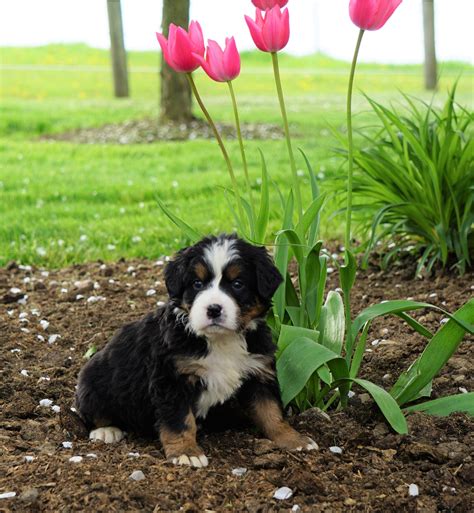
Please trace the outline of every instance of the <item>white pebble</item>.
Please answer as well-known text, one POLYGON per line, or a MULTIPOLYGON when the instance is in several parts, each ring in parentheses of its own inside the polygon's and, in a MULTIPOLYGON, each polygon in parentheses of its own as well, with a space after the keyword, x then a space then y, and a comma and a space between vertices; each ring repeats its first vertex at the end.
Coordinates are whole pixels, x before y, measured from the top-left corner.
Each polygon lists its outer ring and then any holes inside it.
POLYGON ((75 298, 77 302, 78 301, 82 299, 84 299, 84 295, 80 294, 77 294, 75 298))
POLYGON ((53 401, 49 399, 43 399, 39 401, 39 405, 43 407, 50 407, 53 403, 53 401))
POLYGON ((236 476, 242 476, 247 472, 247 468, 243 468, 243 467, 241 468, 236 468, 232 469, 232 474, 236 476))
POLYGON ((30 462, 34 461, 35 457, 31 455, 28 455, 24 456, 24 461, 29 463, 30 462))
POLYGON ((0 499, 4 499, 11 498, 16 496, 16 492, 6 492, 1 494, 0 495, 0 499))
POLYGON ((58 334, 52 334, 54 335, 50 335, 48 339, 48 344, 52 344, 56 342, 61 336, 58 334))
POLYGON ((14 295, 19 294, 22 292, 21 289, 14 287, 13 286, 10 290, 10 293, 14 295))
POLYGON ((26 305, 27 300, 29 296, 27 295, 26 294, 23 298, 18 300, 17 303, 18 304, 22 305, 26 305))
POLYGON ((437 297, 437 293, 431 293, 430 295, 429 293, 429 298, 435 298, 437 297))
POLYGON ((139 452, 129 452, 128 455, 129 457, 138 458, 140 456, 139 452))
POLYGON ((146 292, 146 296, 152 296, 156 294, 156 290, 154 289, 150 289, 146 292))
POLYGON ((13 316, 14 312, 14 310, 7 310, 8 317, 9 315, 10 317, 13 316))
POLYGON ((330 274, 334 272, 334 268, 330 267, 327 267, 327 273, 330 274))
POLYGON ((44 336, 40 335, 37 335, 37 339, 41 341, 42 342, 46 341, 45 340, 44 336))
POLYGON ((40 273, 42 277, 48 277, 49 275, 49 271, 41 271, 41 273, 40 273))
POLYGON ((21 319, 19 320, 24 319, 28 317, 28 313, 24 312, 23 312, 19 314, 19 319, 21 319))
POLYGON ((31 282, 31 278, 30 277, 26 277, 23 279, 23 283, 27 284, 31 282))
POLYGON ((35 316, 39 316, 40 313, 38 309, 37 308, 33 308, 32 310, 31 308, 31 314, 35 316))
POLYGON ((96 459, 97 457, 98 456, 94 453, 89 453, 85 455, 87 456, 85 457, 96 459))
POLYGON ((372 346, 376 346, 380 343, 380 339, 376 339, 372 341, 371 344, 372 346))
POLYGON ((56 405, 54 405, 50 408, 56 413, 59 413, 60 411, 60 406, 56 405))
POLYGON ((135 267, 133 266, 129 266, 127 269, 127 273, 131 274, 131 273, 135 271, 135 267))
POLYGON ((413 483, 409 485, 409 496, 415 497, 419 495, 419 486, 413 483))
POLYGON ((292 508, 291 511, 293 512, 297 512, 301 511, 301 509, 299 505, 295 504, 292 508))
POLYGON ((163 301, 158 301, 157 304, 158 307, 166 305, 165 304, 165 302, 163 301))
POLYGON ((47 320, 43 319, 41 321, 40 319, 40 324, 44 331, 45 329, 45 332, 48 328, 50 323, 47 320))
POLYGON ((68 293, 68 289, 66 288, 61 288, 60 291, 60 293, 64 294, 68 293))
POLYGON ((156 261, 155 265, 158 266, 163 266, 164 264, 163 260, 159 260, 157 261, 156 261))
POLYGON ((274 498, 280 500, 285 500, 291 498, 293 494, 293 492, 290 488, 286 487, 281 487, 274 492, 273 497, 274 498))
POLYGON ((140 470, 135 470, 130 474, 129 478, 135 481, 140 481, 145 479, 145 477, 144 473, 140 470))
POLYGON ((24 369, 22 369, 20 373, 21 373, 21 375, 28 377, 29 377, 29 375, 28 370, 24 369))
POLYGON ((464 387, 459 387, 458 389, 461 393, 466 394, 468 393, 468 390, 464 387))
POLYGON ((91 296, 87 299, 87 303, 91 303, 90 304, 106 300, 104 296, 91 296))
POLYGON ((329 448, 330 452, 334 453, 335 454, 342 454, 343 451, 341 447, 336 446, 332 446, 330 447, 329 448))
POLYGON ((50 381, 50 378, 45 376, 41 376, 39 379, 39 381, 50 381))
POLYGON ((13 348, 15 349, 11 349, 10 352, 13 353, 20 353, 21 351, 21 349, 17 348, 13 348))
POLYGON ((63 448, 68 449, 72 449, 73 445, 72 442, 68 441, 66 441, 62 442, 62 444, 63 448))
POLYGON ((21 331, 24 333, 30 333, 30 330, 27 328, 20 328, 20 332, 21 331))
POLYGON ((354 391, 350 390, 348 392, 348 397, 351 398, 355 396, 356 395, 354 391))
POLYGON ((82 456, 73 456, 69 458, 69 461, 73 463, 78 463, 82 462, 83 458, 82 456))

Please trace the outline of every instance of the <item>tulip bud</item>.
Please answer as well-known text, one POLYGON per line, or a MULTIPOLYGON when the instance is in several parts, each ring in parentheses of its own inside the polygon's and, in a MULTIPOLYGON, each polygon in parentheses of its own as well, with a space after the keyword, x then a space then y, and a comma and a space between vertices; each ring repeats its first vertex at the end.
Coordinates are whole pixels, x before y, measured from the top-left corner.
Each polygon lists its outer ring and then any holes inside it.
POLYGON ((164 37, 163 34, 156 33, 157 38, 162 50, 165 59, 169 66, 178 72, 190 73, 199 67, 200 63, 194 55, 204 56, 204 43, 202 30, 198 22, 192 21, 189 26, 188 32, 184 29, 173 24, 170 24, 168 38, 164 37))
POLYGON ((204 70, 211 79, 220 82, 227 82, 233 80, 239 75, 241 65, 240 60, 240 56, 238 52, 234 38, 226 38, 225 50, 222 50, 217 41, 209 40, 205 59, 196 53, 194 56, 200 63, 204 70))
POLYGON ((287 44, 290 36, 289 17, 288 9, 281 10, 279 6, 275 5, 274 7, 266 11, 262 14, 260 10, 256 9, 256 19, 254 20, 248 16, 244 16, 255 44, 261 51, 268 52, 277 52, 284 48, 287 44))
POLYGON ((383 27, 395 10, 403 0, 350 0, 349 11, 351 19, 355 25, 364 30, 377 30, 383 27))
POLYGON ((252 2, 255 6, 256 7, 264 11, 272 8, 276 5, 277 5, 281 8, 285 6, 288 2, 288 0, 252 0, 252 2))

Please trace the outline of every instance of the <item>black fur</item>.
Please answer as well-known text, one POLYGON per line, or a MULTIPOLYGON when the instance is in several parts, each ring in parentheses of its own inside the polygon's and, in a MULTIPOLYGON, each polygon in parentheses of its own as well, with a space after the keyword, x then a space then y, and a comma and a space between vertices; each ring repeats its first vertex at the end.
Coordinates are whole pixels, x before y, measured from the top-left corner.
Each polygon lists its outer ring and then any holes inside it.
MULTIPOLYGON (((187 301, 192 301, 192 266, 203 256, 203 248, 220 239, 212 237, 205 239, 194 246, 179 251, 165 270, 165 278, 170 300, 167 304, 140 320, 124 326, 101 351, 95 354, 80 372, 76 398, 77 409, 89 429, 99 426, 113 425, 127 431, 147 435, 158 435, 161 425, 178 433, 184 429, 186 416, 190 410, 195 413, 197 401, 205 385, 199 380, 190 380, 188 375, 181 374, 176 365, 177 358, 184 357, 197 358, 205 356, 209 350, 207 340, 190 332, 183 320, 183 311, 176 309, 187 301)), ((276 347, 272 340, 271 333, 263 318, 271 305, 271 297, 282 280, 265 249, 252 246, 234 236, 220 236, 234 240, 241 262, 244 290, 233 292, 244 313, 258 303, 262 306, 262 311, 251 328, 243 332, 249 353, 268 356, 269 366, 275 371, 274 355, 276 347)), ((245 410, 257 399, 271 397, 281 405, 278 384, 275 377, 268 379, 253 377, 246 379, 226 403, 210 408, 208 418, 215 418, 231 404, 237 404, 245 410)), ((231 287, 226 282, 221 287, 231 287)))

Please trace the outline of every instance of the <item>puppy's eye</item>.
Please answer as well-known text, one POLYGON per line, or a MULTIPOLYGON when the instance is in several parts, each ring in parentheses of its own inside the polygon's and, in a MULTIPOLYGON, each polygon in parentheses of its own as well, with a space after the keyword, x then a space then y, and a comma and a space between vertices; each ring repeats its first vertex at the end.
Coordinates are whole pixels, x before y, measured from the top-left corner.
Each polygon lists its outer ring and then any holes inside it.
POLYGON ((242 290, 244 286, 244 284, 241 280, 237 279, 233 281, 232 284, 233 289, 237 291, 242 290))
POLYGON ((192 284, 194 289, 197 290, 201 290, 203 287, 203 282, 200 280, 194 280, 193 284, 192 284))

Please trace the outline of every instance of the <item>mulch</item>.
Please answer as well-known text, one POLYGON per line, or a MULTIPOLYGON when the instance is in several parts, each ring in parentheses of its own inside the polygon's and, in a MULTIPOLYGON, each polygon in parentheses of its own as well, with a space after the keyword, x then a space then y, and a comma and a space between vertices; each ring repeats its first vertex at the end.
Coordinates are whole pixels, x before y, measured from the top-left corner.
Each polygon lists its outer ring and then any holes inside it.
MULTIPOLYGON (((158 441, 130 437, 115 446, 90 443, 68 422, 77 376, 89 347, 102 347, 119 326, 144 314, 166 299, 162 275, 164 259, 157 261, 137 260, 103 264, 99 262, 48 271, 12 263, 0 270, 0 494, 16 492, 13 498, 0 498, 0 511, 34 512, 233 511, 266 512, 280 511, 331 512, 345 511, 424 512, 448 511, 463 512, 474 511, 474 419, 459 413, 443 419, 420 414, 408 415, 410 434, 402 437, 391 431, 368 396, 356 388, 348 410, 324 415, 316 409, 289 418, 293 426, 317 441, 321 450, 305 454, 280 451, 253 430, 199 433, 199 441, 210 460, 209 468, 196 470, 167 464, 158 441), (292 496, 284 501, 272 498, 277 489, 284 486, 292 489, 292 496), (135 470, 142 470, 145 479, 137 482, 129 477, 135 470), (237 468, 247 469, 241 476, 232 472, 237 468), (45 398, 51 401, 50 406, 39 406, 45 398), (69 459, 75 456, 83 457, 78 463, 69 459)), ((441 273, 433 278, 415 281, 411 267, 403 265, 385 272, 375 268, 359 272, 353 296, 354 314, 379 300, 412 298, 433 303, 452 312, 472 296, 473 272, 462 277, 441 273)), ((395 317, 374 322, 360 375, 388 388, 422 350, 426 342, 395 317)), ((474 352, 472 340, 466 339, 433 383, 433 398, 474 389, 474 352)), ((425 310, 414 315, 434 331, 439 328, 443 315, 425 310)), ((337 288, 337 271, 331 272, 328 287, 337 288)))

